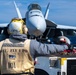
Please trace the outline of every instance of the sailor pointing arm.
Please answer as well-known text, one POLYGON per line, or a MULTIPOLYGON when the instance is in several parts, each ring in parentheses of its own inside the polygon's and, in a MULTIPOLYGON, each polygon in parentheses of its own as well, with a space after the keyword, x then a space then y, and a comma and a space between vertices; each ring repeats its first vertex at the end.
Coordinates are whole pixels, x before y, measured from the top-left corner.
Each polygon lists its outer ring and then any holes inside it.
POLYGON ((1 74, 26 74, 24 75, 29 74, 34 74, 34 59, 36 56, 37 55, 45 55, 58 52, 63 51, 66 49, 68 49, 68 46, 67 45, 63 45, 49 44, 44 44, 39 42, 35 40, 33 40, 27 39, 27 36, 25 35, 28 30, 26 27, 25 25, 24 27, 23 20, 21 19, 13 19, 9 25, 8 26, 8 32, 10 36, 8 36, 10 37, 0 42, 0 46, 1 52, 0 60, 1 66, 0 64, 1 70, 1 74))

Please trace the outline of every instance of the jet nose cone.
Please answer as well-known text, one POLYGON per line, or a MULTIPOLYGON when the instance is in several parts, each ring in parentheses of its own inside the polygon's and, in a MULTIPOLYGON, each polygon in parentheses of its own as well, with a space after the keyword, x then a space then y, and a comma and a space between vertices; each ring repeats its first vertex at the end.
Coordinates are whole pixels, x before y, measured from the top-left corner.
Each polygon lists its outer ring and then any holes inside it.
POLYGON ((28 23, 30 24, 26 24, 30 32, 31 33, 33 34, 34 33, 40 35, 43 33, 44 33, 44 32, 46 29, 46 23, 44 19, 42 18, 32 18, 28 23), (33 33, 32 33, 32 32, 33 32, 33 33))
POLYGON ((42 21, 38 20, 40 21, 34 23, 33 25, 36 29, 41 31, 43 33, 46 29, 46 23, 42 21))
POLYGON ((30 34, 36 33, 37 35, 39 33, 41 36, 42 32, 43 34, 46 29, 46 23, 41 11, 37 10, 33 10, 29 12, 26 17, 26 24, 30 34), (32 12, 32 13, 31 14, 31 12, 32 12))
POLYGON ((40 17, 34 17, 33 19, 32 17, 30 21, 32 25, 33 26, 37 29, 43 32, 45 31, 46 27, 46 23, 44 18, 40 17))

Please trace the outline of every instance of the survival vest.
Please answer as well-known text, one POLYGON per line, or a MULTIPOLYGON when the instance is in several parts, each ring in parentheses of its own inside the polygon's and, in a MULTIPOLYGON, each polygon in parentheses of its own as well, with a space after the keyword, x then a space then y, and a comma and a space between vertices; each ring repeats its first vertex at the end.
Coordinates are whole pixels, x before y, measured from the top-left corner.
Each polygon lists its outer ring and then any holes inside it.
POLYGON ((1 62, 1 74, 12 74, 21 73, 25 73, 29 72, 34 73, 34 63, 30 54, 29 48, 30 44, 30 40, 26 40, 23 44, 23 42, 19 42, 18 40, 9 39, 11 40, 7 39, 6 39, 3 44, 2 46, 1 53, 1 60, 0 58, 1 62))

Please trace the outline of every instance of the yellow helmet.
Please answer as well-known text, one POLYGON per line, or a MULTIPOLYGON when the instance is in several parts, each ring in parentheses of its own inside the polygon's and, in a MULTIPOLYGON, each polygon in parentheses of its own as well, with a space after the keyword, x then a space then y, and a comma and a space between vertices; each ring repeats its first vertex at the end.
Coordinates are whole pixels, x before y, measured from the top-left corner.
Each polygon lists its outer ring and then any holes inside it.
POLYGON ((13 18, 8 27, 8 33, 11 34, 19 34, 17 33, 23 34, 23 29, 24 21, 23 20, 18 18, 14 18, 14 20, 13 18))

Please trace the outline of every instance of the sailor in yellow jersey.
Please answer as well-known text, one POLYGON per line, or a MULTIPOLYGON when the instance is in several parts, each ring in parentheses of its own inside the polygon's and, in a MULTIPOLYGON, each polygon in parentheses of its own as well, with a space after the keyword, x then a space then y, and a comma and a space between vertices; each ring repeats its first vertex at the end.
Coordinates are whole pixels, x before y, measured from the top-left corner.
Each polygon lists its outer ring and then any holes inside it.
POLYGON ((37 54, 38 55, 44 55, 48 54, 49 56, 49 54, 58 52, 63 51, 66 49, 68 49, 68 46, 67 45, 63 45, 49 44, 43 44, 35 40, 33 40, 27 39, 27 36, 26 35, 28 30, 24 24, 24 21, 21 19, 19 19, 15 18, 17 19, 12 19, 11 23, 8 25, 8 29, 7 29, 9 34, 9 38, 6 39, 0 42, 0 66, 1 74, 8 74, 6 75, 10 74, 9 75, 13 74, 20 75, 33 75, 34 73, 34 60, 37 54))

